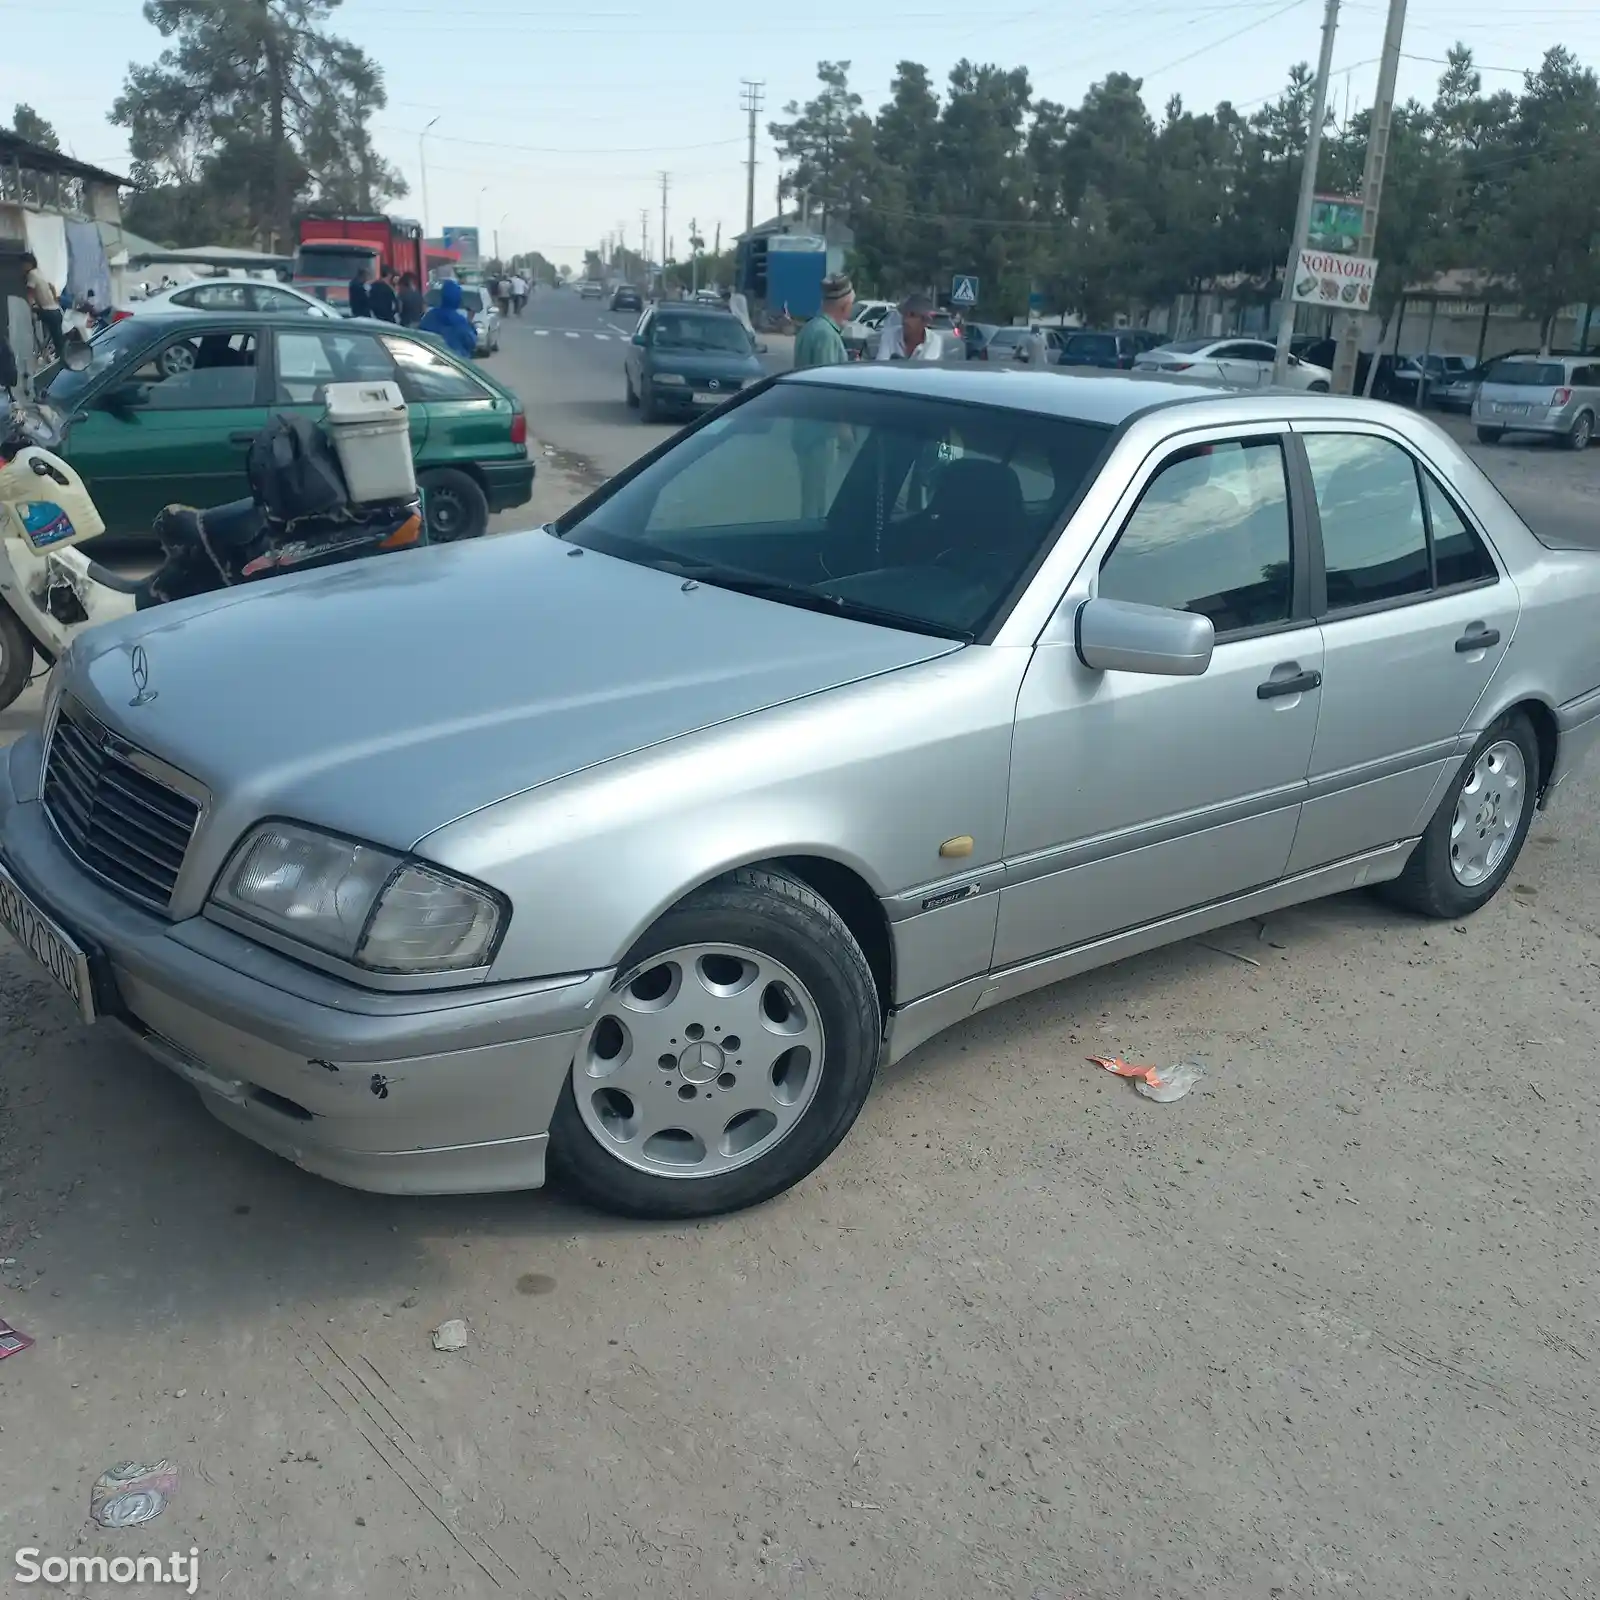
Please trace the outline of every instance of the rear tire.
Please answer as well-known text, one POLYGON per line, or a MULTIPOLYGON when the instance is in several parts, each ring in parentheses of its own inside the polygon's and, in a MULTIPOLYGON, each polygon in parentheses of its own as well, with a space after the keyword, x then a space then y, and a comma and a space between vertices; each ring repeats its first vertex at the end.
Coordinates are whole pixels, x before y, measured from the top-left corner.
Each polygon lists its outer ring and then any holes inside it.
POLYGON ((0 711, 7 709, 19 698, 29 682, 35 653, 32 638, 13 613, 4 603, 0 603, 0 711))
POLYGON ((1494 445, 1499 443, 1503 436, 1504 429, 1479 426, 1476 431, 1479 442, 1488 445, 1494 445))
POLYGON ((1536 809, 1541 761, 1537 738, 1527 717, 1520 711, 1504 714, 1481 736, 1442 800, 1401 875, 1382 889, 1386 898, 1405 908, 1432 918, 1455 919, 1475 913, 1497 893, 1517 861, 1536 809))
POLYGON ((428 538, 430 544, 458 542, 483 536, 487 529, 489 510, 484 490, 470 474, 455 468, 437 468, 419 475, 419 486, 425 493, 428 538))
POLYGON ((580 1043, 551 1122, 550 1155, 554 1173, 591 1205, 624 1215, 660 1219, 700 1218, 756 1205, 788 1189, 819 1166, 846 1135, 870 1093, 883 1041, 878 993, 861 947, 833 908, 801 881, 777 869, 747 868, 708 883, 662 916, 629 951, 594 1023, 580 1043))
POLYGON ((1321 380, 1316 380, 1309 387, 1309 392, 1314 393, 1326 393, 1330 392, 1328 383, 1321 380))
POLYGON ((1574 451, 1582 451, 1587 449, 1592 440, 1594 432, 1594 417, 1586 411, 1580 414, 1566 440, 1567 446, 1574 451))

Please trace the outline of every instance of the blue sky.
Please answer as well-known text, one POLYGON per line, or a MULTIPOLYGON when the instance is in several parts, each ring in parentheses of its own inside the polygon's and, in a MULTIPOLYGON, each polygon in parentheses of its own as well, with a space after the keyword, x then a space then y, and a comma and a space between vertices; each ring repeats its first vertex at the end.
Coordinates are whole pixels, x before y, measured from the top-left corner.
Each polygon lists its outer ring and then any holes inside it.
MULTIPOLYGON (((332 26, 367 50, 385 70, 390 105, 375 122, 379 146, 405 173, 413 192, 394 209, 421 216, 418 132, 438 115, 427 143, 429 222, 434 233, 447 223, 499 228, 502 250, 537 248, 559 262, 579 263, 582 249, 623 224, 636 246, 642 209, 649 209, 652 252, 658 245, 661 170, 670 172, 669 229, 682 252, 692 216, 709 240, 719 222, 727 238, 744 223, 744 117, 739 108, 741 78, 764 80, 767 106, 758 147, 757 210, 770 214, 777 171, 764 123, 789 100, 811 94, 818 58, 848 58, 855 86, 873 109, 884 100, 896 61, 909 57, 927 65, 939 81, 960 57, 1028 67, 1036 92, 1074 104, 1093 81, 1119 69, 1143 77, 1152 112, 1177 92, 1191 105, 1259 103, 1279 89, 1292 62, 1316 59, 1323 0, 1126 0, 1121 6, 1090 0, 998 12, 949 0, 911 0, 908 8, 864 0, 852 7, 741 7, 725 22, 710 8, 645 6, 638 0, 597 0, 593 7, 514 0, 344 0, 332 26)), ((0 24, 10 45, 0 63, 0 120, 20 98, 36 106, 80 158, 120 170, 128 164, 124 137, 104 120, 130 62, 154 59, 162 42, 131 0, 0 0, 0 24)), ((1541 0, 1519 10, 1481 0, 1413 0, 1404 45, 1411 58, 1441 57, 1457 38, 1474 48, 1489 88, 1516 86, 1549 45, 1563 42, 1591 65, 1600 64, 1600 4, 1541 0)), ((1358 108, 1372 98, 1385 13, 1382 0, 1345 0, 1335 53, 1334 106, 1358 108)), ((1424 58, 1403 62, 1400 93, 1429 96, 1439 68, 1424 58)))

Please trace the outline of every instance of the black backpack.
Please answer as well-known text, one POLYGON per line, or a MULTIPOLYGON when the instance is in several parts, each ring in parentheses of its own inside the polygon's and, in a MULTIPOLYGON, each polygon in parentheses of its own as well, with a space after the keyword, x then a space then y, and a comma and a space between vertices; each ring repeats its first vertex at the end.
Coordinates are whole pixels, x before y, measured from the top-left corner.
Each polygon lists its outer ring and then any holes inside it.
POLYGON ((314 421, 298 413, 282 412, 273 414, 249 447, 246 470, 253 498, 273 523, 290 524, 305 518, 325 516, 348 505, 349 496, 334 447, 314 421))

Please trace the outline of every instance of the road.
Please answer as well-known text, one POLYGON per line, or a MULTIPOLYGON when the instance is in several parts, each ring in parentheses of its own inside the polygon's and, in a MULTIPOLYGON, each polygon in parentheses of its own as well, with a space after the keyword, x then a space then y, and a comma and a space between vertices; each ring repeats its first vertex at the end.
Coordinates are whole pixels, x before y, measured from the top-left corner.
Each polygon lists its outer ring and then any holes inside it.
MULTIPOLYGON (((245 1600, 309 1597, 732 1600, 1319 1600, 1323 1597, 1593 1596, 1600 1497, 1600 1376, 1597 1372, 1595 1007, 1600 998, 1600 776, 1587 775, 1538 821, 1509 889, 1469 924, 1422 923, 1352 894, 1125 963, 973 1018, 885 1073, 850 1138, 815 1177, 765 1209, 695 1226, 646 1226, 593 1216, 554 1194, 425 1200, 357 1196, 279 1162, 210 1121, 186 1088, 103 1031, 83 1031, 20 953, 0 950, 0 1314, 39 1342, 0 1364, 0 1582, 16 1545, 67 1555, 201 1550, 201 1592, 245 1600), (180 1469, 177 1498, 154 1524, 107 1534, 85 1520, 91 1482, 110 1462, 165 1459, 180 1469), (1092 1053, 1163 1063, 1200 1055, 1210 1077, 1185 1101, 1157 1106, 1086 1062, 1092 1053), (436 1353, 429 1330, 458 1316, 471 1328, 464 1353, 436 1353)), ((508 333, 500 369, 527 394, 534 431, 609 471, 660 435, 622 408, 618 347, 593 305, 546 295, 508 333)), ((582 488, 557 460, 528 516, 547 516, 582 488)))

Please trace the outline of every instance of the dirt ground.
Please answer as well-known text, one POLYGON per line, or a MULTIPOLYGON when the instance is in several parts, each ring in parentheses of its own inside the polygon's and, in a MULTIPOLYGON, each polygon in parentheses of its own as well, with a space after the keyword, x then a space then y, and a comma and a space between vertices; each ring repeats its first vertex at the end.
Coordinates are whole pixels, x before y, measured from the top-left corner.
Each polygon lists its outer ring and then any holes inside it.
MULTIPOLYGON (((1600 1417, 1595 1003, 1600 986, 1600 780, 1588 776, 1539 822, 1507 892, 1469 924, 1421 923, 1357 894, 1248 924, 1054 988, 963 1024, 886 1073, 849 1140, 818 1174, 786 1198, 743 1216, 683 1228, 613 1222, 548 1194, 407 1201, 345 1192, 267 1155, 210 1120, 188 1088, 105 1035, 83 1030, 18 951, 0 950, 0 1314, 38 1342, 0 1363, 0 1586, 14 1593, 12 1554, 138 1556, 199 1549, 201 1593, 236 1597, 794 1597, 929 1600, 1310 1600, 1320 1596, 1572 1600, 1600 1593, 1600 1417), (181 1474, 172 1505, 148 1525, 106 1533, 87 1519, 91 1483, 111 1462, 165 1460, 181 1474), (1199 1054, 1210 1076, 1187 1100, 1158 1106, 1083 1060, 1090 1052, 1163 1063, 1199 1054), (429 1330, 456 1316, 470 1325, 464 1352, 435 1352, 429 1330)), ((78 1594, 171 1592, 73 1585, 78 1594)))

